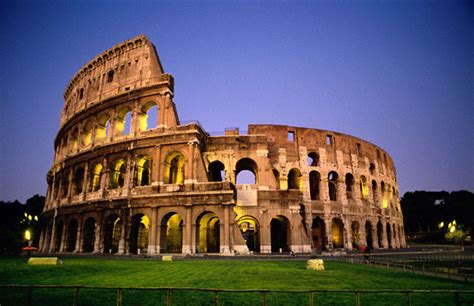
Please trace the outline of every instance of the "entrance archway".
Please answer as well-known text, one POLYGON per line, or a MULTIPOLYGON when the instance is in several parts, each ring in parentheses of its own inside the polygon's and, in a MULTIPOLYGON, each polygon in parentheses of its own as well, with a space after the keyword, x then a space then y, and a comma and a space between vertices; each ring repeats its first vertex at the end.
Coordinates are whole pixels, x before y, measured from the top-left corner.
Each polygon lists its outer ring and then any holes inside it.
POLYGON ((91 252, 95 249, 94 248, 96 225, 95 218, 89 217, 86 221, 84 225, 83 234, 83 239, 82 252, 89 253, 87 252, 91 252))
POLYGON ((379 248, 383 247, 383 226, 381 222, 379 221, 377 224, 377 235, 379 248))
POLYGON ((359 228, 359 224, 357 221, 353 221, 351 225, 351 231, 352 247, 356 249, 358 249, 360 246, 360 241, 359 228))
POLYGON ((331 230, 332 232, 333 248, 343 248, 344 246, 344 234, 343 230, 344 226, 342 220, 338 218, 334 218, 332 222, 331 230))
POLYGON ((174 212, 170 212, 163 217, 161 224, 160 247, 160 253, 182 253, 183 226, 183 219, 179 214, 174 212))
POLYGON ((69 221, 67 235, 67 244, 66 251, 68 252, 72 252, 74 251, 76 247, 77 231, 78 227, 78 223, 76 219, 73 219, 69 221))
POLYGON ((148 245, 149 218, 143 214, 137 214, 133 216, 132 221, 130 232, 130 240, 129 253, 135 254, 146 253, 148 245))
POLYGON ((56 252, 60 250, 63 234, 64 228, 64 224, 62 220, 60 220, 57 224, 56 226, 54 244, 54 251, 56 252))
POLYGON ((238 225, 243 238, 246 242, 247 248, 248 246, 249 251, 256 252, 260 252, 260 228, 258 222, 254 217, 250 216, 242 216, 237 222, 238 225))
POLYGON ((215 213, 211 212, 203 212, 198 218, 196 224, 196 236, 197 252, 202 253, 220 253, 220 221, 218 217, 215 213))
POLYGON ((290 228, 288 219, 282 216, 278 216, 272 219, 270 224, 271 230, 271 252, 280 252, 280 250, 284 252, 289 251, 289 228, 290 228))
POLYGON ((389 223, 386 224, 386 229, 387 241, 388 243, 387 248, 391 248, 392 246, 392 238, 391 227, 389 223))
POLYGON ((317 218, 313 219, 312 226, 312 236, 313 246, 315 249, 320 251, 325 249, 326 234, 325 231, 325 224, 324 220, 319 217, 315 217, 317 218))
POLYGON ((371 223, 368 221, 366 221, 365 225, 366 239, 367 245, 369 248, 373 248, 373 239, 372 232, 373 228, 371 223))
POLYGON ((117 253, 122 229, 122 222, 116 213, 108 216, 105 222, 104 248, 103 251, 105 253, 117 253))

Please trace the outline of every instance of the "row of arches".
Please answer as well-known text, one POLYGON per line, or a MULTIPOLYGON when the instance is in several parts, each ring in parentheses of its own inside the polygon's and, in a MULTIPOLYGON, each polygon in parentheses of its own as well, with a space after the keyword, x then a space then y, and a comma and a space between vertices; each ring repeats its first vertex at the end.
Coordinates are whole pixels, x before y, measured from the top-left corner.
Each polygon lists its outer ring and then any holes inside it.
POLYGON ((130 106, 121 106, 115 110, 102 112, 95 118, 90 118, 78 126, 72 128, 69 133, 65 134, 62 138, 59 145, 56 149, 56 155, 71 153, 75 152, 82 147, 87 147, 93 144, 102 142, 113 137, 125 136, 130 134, 157 128, 159 121, 159 105, 153 101, 148 101, 140 106, 138 109, 134 109, 130 106))

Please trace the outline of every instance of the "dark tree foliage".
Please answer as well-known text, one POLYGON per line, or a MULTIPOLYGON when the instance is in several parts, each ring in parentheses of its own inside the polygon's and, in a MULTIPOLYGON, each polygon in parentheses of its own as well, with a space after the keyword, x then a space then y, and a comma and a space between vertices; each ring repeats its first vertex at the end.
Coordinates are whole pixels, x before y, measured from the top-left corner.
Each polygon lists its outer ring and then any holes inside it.
POLYGON ((440 221, 446 223, 456 220, 457 224, 464 230, 470 230, 471 234, 474 227, 474 194, 468 191, 461 190, 449 193, 444 191, 438 192, 417 191, 413 192, 406 192, 401 199, 401 207, 403 212, 405 228, 406 233, 427 232, 440 232, 439 237, 444 237, 444 233, 437 228, 440 221))
POLYGON ((9 202, 0 201, 0 254, 16 254, 20 251, 22 247, 27 245, 27 241, 24 238, 24 234, 27 229, 29 229, 32 235, 33 246, 37 246, 39 241, 40 228, 41 228, 40 216, 45 203, 45 197, 43 196, 35 195, 28 199, 25 204, 20 203, 19 201, 9 202), (32 221, 25 217, 25 213, 32 216, 32 221), (33 217, 37 215, 38 221, 33 217))

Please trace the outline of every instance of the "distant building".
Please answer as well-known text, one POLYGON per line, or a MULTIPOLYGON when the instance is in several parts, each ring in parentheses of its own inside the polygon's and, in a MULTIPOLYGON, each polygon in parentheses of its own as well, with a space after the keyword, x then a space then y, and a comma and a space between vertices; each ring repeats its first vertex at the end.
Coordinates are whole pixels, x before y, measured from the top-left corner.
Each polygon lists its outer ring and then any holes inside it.
POLYGON ((42 217, 45 225, 41 233, 40 250, 46 252, 98 252, 123 254, 194 253, 245 254, 251 252, 310 252, 314 250, 343 248, 348 249, 368 244, 376 248, 397 248, 406 246, 394 164, 388 153, 373 144, 355 137, 331 131, 280 125, 249 125, 247 133, 241 133, 238 128, 227 129, 223 135, 211 136, 198 122, 180 123, 173 99, 174 78, 164 71, 154 46, 142 35, 116 45, 85 64, 70 81, 64 93, 65 102, 61 117, 61 125, 56 138, 54 163, 48 174, 47 202, 42 217))

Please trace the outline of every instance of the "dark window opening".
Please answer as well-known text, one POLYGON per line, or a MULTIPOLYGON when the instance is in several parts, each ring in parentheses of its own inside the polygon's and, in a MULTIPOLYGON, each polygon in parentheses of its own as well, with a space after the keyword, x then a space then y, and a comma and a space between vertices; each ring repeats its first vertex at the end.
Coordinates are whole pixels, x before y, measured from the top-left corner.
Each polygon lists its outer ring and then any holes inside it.
POLYGON ((319 156, 318 154, 314 152, 309 152, 307 160, 308 166, 318 166, 319 162, 319 156))
POLYGON ((356 145, 356 151, 357 155, 361 155, 361 145, 362 144, 358 143, 356 145))
POLYGON ((374 175, 375 173, 375 167, 374 163, 370 163, 369 170, 371 175, 374 175))
POLYGON ((223 163, 219 161, 213 161, 209 166, 209 171, 208 176, 209 174, 209 181, 214 182, 221 182, 225 180, 225 172, 224 170, 225 168, 223 163))
POLYGON ((79 99, 82 99, 84 95, 84 90, 82 87, 79 91, 79 99))
POLYGON ((333 139, 331 135, 326 135, 326 145, 333 145, 333 139))
POLYGON ((295 138, 295 132, 291 131, 289 131, 288 134, 288 141, 293 142, 294 142, 295 138))
POLYGON ((108 72, 107 77, 107 82, 109 83, 113 81, 114 77, 114 71, 112 70, 108 72))

